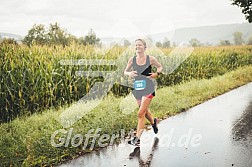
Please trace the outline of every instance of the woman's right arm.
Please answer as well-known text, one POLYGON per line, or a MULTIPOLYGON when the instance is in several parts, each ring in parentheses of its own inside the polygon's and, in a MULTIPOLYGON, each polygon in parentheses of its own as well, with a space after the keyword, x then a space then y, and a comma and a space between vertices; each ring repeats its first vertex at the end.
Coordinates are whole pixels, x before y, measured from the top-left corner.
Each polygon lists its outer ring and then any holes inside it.
POLYGON ((124 71, 124 75, 127 76, 132 76, 132 72, 135 73, 134 71, 128 71, 131 69, 133 62, 133 57, 131 57, 128 62, 126 67, 124 71))

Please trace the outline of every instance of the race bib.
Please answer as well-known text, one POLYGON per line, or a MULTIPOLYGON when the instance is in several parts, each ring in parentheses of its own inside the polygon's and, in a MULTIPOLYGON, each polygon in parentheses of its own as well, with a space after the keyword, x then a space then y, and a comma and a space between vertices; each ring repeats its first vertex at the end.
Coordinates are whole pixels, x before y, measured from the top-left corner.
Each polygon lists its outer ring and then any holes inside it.
POLYGON ((146 80, 136 80, 134 83, 134 89, 137 90, 142 90, 146 88, 146 80))

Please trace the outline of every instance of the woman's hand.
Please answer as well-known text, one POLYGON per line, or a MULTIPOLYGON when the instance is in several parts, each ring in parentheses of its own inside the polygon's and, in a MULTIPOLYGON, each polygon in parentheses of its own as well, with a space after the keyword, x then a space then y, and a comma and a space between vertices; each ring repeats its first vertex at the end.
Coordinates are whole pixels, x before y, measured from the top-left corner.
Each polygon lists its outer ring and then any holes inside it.
POLYGON ((138 76, 137 73, 137 71, 133 71, 129 72, 129 74, 130 77, 134 77, 138 76))
POLYGON ((158 76, 158 74, 156 73, 148 73, 151 75, 146 78, 157 78, 158 76))

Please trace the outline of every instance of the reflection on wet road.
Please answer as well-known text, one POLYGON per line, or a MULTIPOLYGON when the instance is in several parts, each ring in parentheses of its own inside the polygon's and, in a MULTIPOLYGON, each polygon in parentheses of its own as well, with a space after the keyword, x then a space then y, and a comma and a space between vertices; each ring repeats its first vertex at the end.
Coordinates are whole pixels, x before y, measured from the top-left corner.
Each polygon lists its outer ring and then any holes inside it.
POLYGON ((135 147, 133 151, 133 153, 132 151, 129 155, 129 159, 134 159, 132 158, 136 157, 138 158, 139 166, 141 167, 150 166, 155 150, 158 148, 159 138, 157 137, 154 138, 154 144, 153 142, 152 148, 146 160, 146 161, 142 159, 140 152, 141 154, 141 150, 140 147, 135 147))
POLYGON ((233 127, 232 130, 233 138, 235 142, 238 142, 243 145, 252 145, 252 99, 250 103, 244 112, 243 113, 241 117, 235 122, 233 127))
POLYGON ((137 148, 129 145, 123 142, 121 144, 107 147, 99 151, 84 155, 65 164, 61 167, 70 166, 105 167, 109 166, 116 167, 125 166, 136 167, 140 166, 169 167, 198 167, 207 166, 226 167, 230 166, 247 167, 252 167, 252 83, 251 83, 194 107, 187 111, 167 119, 159 123, 159 134, 155 136, 152 130, 144 132, 141 138, 141 146, 137 148))

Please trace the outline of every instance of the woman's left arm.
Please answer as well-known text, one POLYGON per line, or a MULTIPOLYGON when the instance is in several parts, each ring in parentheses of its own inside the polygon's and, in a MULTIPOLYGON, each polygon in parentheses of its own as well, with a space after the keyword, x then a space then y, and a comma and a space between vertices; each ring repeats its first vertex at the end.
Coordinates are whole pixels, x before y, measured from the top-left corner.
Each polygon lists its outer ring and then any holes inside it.
POLYGON ((162 65, 158 62, 156 58, 152 56, 150 56, 150 64, 153 65, 157 68, 157 72, 156 73, 152 73, 151 76, 152 78, 156 78, 162 71, 163 69, 162 65))

